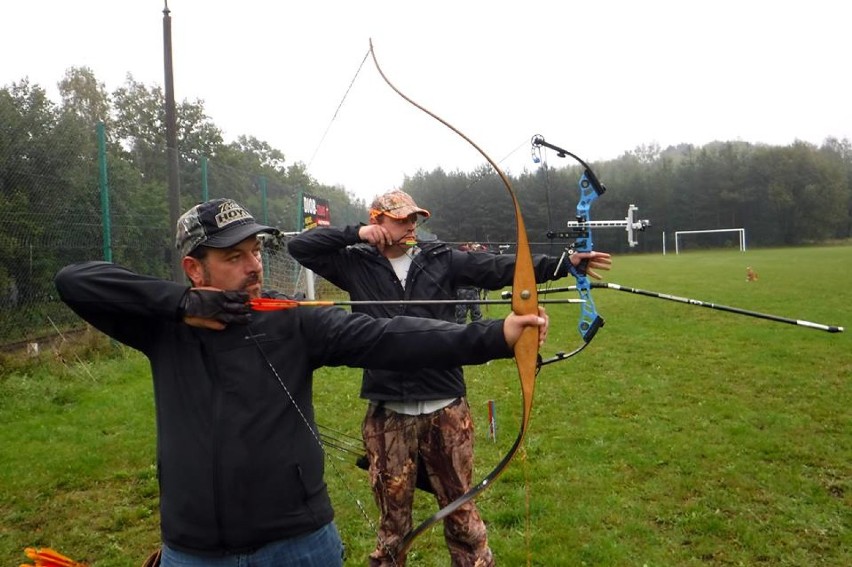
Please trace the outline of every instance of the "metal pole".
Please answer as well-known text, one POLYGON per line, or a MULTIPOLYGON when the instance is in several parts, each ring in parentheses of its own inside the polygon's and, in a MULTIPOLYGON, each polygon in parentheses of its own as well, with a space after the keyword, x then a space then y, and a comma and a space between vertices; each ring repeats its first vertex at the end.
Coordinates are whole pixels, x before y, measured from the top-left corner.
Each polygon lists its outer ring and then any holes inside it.
POLYGON ((105 137, 105 126, 103 122, 98 122, 96 130, 97 130, 99 173, 99 182, 102 228, 103 254, 104 261, 108 262, 112 262, 111 240, 111 230, 109 196, 106 158, 105 137))
MULTIPOLYGON (((261 197, 261 207, 262 221, 264 225, 269 225, 268 196, 268 191, 267 180, 265 176, 259 176, 259 185, 261 197)), ((268 280, 270 279, 270 270, 267 253, 264 251, 263 260, 264 258, 263 266, 264 278, 268 280)))
MULTIPOLYGON (((167 0, 164 0, 165 6, 163 12, 164 69, 166 130, 166 148, 168 172, 168 188, 169 224, 170 234, 175 230, 180 213, 180 196, 179 159, 177 145, 176 111, 174 93, 170 11, 167 5, 167 0)), ((185 280, 182 268, 182 259, 175 250, 171 248, 171 267, 172 279, 176 282, 181 282, 185 280)))
POLYGON ((208 173, 207 164, 208 166, 208 161, 206 157, 202 155, 201 160, 201 172, 202 194, 202 202, 205 202, 209 200, 208 173))
POLYGON ((267 178, 264 176, 259 176, 259 186, 261 197, 261 208, 262 222, 267 225, 269 224, 268 195, 268 187, 267 178))

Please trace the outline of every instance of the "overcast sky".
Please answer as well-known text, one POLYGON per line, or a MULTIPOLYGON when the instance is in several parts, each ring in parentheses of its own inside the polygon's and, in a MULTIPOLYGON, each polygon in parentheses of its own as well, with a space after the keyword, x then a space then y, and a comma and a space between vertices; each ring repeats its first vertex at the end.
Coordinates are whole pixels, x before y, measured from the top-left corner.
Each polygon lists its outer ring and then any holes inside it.
MULTIPOLYGON (((421 168, 471 171, 484 161, 457 136, 395 95, 383 82, 368 59, 332 122, 372 40, 384 71, 401 90, 463 131, 512 174, 533 168, 528 141, 536 133, 590 161, 615 158, 640 145, 705 144, 717 139, 786 145, 797 139, 820 145, 826 137, 852 138, 852 3, 841 0, 776 1, 548 0, 476 0, 382 1, 170 0, 176 99, 202 99, 208 114, 230 142, 240 135, 252 135, 283 151, 289 163, 301 161, 320 183, 340 185, 366 200, 394 187, 421 168)), ((110 93, 123 84, 128 73, 145 84, 163 84, 163 0, 4 0, 2 10, 0 82, 5 86, 26 77, 44 87, 58 103, 55 86, 71 66, 89 66, 110 93)))

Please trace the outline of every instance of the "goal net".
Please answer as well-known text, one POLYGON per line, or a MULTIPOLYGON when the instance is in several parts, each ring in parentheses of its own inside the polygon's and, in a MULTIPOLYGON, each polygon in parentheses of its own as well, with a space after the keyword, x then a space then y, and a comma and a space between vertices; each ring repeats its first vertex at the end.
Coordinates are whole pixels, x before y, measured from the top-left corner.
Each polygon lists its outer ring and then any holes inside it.
POLYGON ((675 231, 675 250, 677 255, 683 249, 684 241, 684 236, 687 236, 689 242, 698 242, 702 242, 701 246, 705 247, 709 246, 720 247, 733 247, 736 242, 741 252, 746 252, 746 236, 744 228, 730 228, 726 229, 693 230, 685 231, 675 231), (694 236, 690 235, 706 235, 708 234, 715 235, 711 238, 694 236))

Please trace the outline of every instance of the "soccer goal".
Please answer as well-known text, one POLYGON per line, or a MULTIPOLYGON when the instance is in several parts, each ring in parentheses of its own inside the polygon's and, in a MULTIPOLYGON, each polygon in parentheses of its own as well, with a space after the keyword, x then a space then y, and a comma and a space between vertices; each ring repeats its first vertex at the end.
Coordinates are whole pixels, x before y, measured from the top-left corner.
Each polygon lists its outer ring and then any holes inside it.
POLYGON ((676 254, 679 254, 680 244, 680 236, 687 234, 723 233, 727 232, 736 233, 738 234, 739 244, 739 249, 742 253, 746 251, 746 236, 744 228, 731 228, 727 229, 694 230, 688 231, 675 231, 675 248, 676 254))

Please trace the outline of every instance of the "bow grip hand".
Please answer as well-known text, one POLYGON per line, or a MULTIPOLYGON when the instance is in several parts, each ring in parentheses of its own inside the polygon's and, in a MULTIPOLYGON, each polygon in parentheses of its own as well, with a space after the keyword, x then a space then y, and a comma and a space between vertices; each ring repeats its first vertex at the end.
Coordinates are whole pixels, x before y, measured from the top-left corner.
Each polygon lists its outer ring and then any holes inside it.
POLYGON ((191 288, 186 293, 181 303, 180 314, 184 322, 191 325, 218 330, 222 330, 229 324, 247 324, 250 319, 251 308, 248 303, 249 297, 248 293, 241 291, 225 291, 207 288, 191 288))
POLYGON ((591 251, 587 252, 579 252, 569 249, 568 254, 569 259, 568 266, 568 272, 575 277, 589 276, 600 281, 603 277, 594 269, 605 270, 610 270, 612 264, 611 255, 607 253, 591 251))
POLYGON ((549 317, 543 307, 538 306, 538 315, 531 314, 523 315, 509 314, 504 321, 504 337, 508 346, 513 349, 521 337, 521 335, 527 327, 538 327, 538 347, 542 346, 546 340, 549 327, 549 317))

